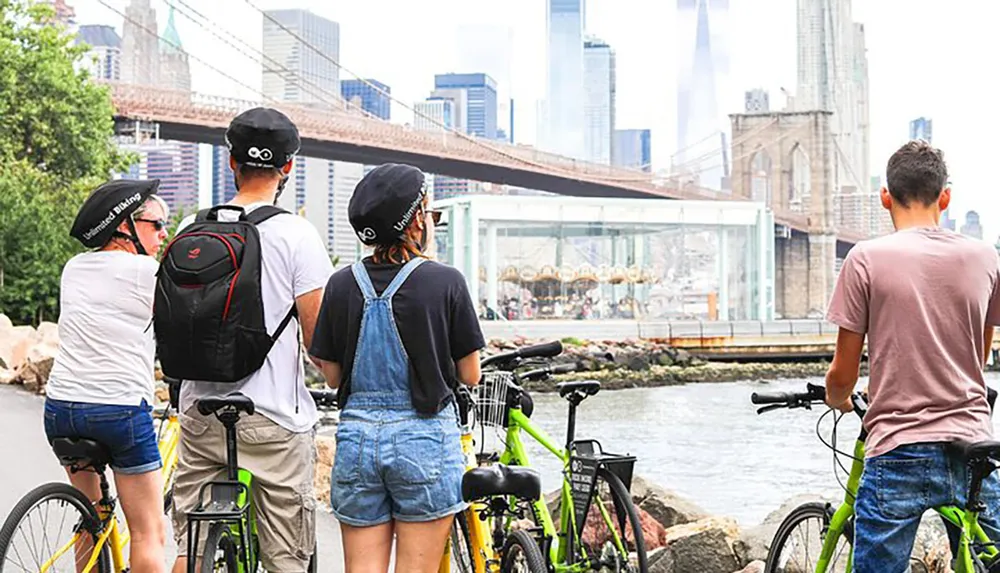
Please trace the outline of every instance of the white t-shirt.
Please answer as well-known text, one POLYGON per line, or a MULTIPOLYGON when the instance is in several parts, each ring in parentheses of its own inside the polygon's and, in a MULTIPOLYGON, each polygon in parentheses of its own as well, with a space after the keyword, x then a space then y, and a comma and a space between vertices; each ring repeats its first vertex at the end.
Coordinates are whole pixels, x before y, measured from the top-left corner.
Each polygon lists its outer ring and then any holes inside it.
POLYGON ((60 344, 46 388, 47 396, 57 400, 102 404, 137 406, 144 400, 153 405, 155 342, 152 325, 153 300, 158 262, 151 257, 119 251, 98 251, 76 255, 66 263, 61 276, 59 331, 60 344))
MULTIPOLYGON (((272 335, 294 304, 297 297, 325 286, 333 271, 332 263, 318 231, 304 218, 290 214, 279 214, 257 225, 261 244, 261 287, 266 329, 272 335)), ((318 413, 305 385, 304 363, 305 351, 300 351, 299 325, 297 320, 291 320, 272 348, 260 370, 237 383, 220 383, 183 381, 180 404, 181 412, 193 407, 195 401, 207 397, 221 397, 238 390, 255 402, 255 409, 276 423, 292 432, 310 431, 318 420, 318 413)), ((222 209, 218 216, 223 220, 235 220, 239 213, 222 209)), ((195 220, 193 215, 183 220, 179 228, 185 227, 195 220)), ((248 212, 266 203, 256 203, 243 207, 248 212)))

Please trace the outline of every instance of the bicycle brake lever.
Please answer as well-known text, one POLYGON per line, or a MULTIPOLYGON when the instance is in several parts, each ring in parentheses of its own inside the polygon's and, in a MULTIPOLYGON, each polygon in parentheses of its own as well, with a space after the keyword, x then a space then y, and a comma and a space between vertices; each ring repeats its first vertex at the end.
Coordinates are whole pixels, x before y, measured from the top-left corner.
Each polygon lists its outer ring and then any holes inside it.
POLYGON ((773 404, 767 405, 762 407, 757 410, 758 415, 762 414, 769 411, 777 409, 786 407, 786 404, 773 404))

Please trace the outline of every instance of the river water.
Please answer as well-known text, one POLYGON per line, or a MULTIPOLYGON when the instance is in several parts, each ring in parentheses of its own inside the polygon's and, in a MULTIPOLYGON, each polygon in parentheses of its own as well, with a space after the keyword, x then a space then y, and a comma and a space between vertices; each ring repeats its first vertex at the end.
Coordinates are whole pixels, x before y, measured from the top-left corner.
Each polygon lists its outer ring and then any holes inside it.
MULTIPOLYGON (((602 392, 586 400, 578 409, 577 437, 600 439, 605 451, 636 455, 635 473, 672 490, 713 514, 734 517, 744 526, 754 526, 791 497, 801 494, 843 495, 834 472, 833 453, 816 437, 817 422, 827 408, 786 410, 781 408, 759 416, 749 398, 753 391, 804 391, 806 381, 822 385, 821 379, 758 382, 711 383, 602 392)), ((555 394, 533 394, 536 409, 531 419, 559 444, 564 444, 568 404, 555 394)), ((525 436, 532 464, 541 471, 544 492, 560 487, 560 465, 549 452, 525 436)), ((838 449, 851 452, 861 423, 855 414, 845 415, 838 426, 838 449)), ((819 425, 822 434, 829 443, 833 426, 831 414, 819 425)), ((995 387, 1000 385, 1000 375, 988 373, 988 382, 995 387)), ((846 468, 851 460, 841 458, 846 468)), ((846 482, 846 474, 841 471, 841 480, 846 482)))

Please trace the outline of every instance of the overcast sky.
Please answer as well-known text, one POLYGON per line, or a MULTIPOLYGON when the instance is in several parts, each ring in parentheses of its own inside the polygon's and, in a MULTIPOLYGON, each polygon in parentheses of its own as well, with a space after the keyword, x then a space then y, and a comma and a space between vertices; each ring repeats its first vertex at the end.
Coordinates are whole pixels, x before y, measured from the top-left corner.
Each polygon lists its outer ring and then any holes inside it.
MULTIPOLYGON (((996 140, 1000 124, 994 105, 1000 97, 998 74, 1000 2, 993 0, 854 0, 854 19, 866 25, 871 90, 872 168, 880 176, 888 157, 908 136, 908 120, 921 116, 933 118, 934 142, 944 150, 953 177, 954 212, 963 220, 965 211, 976 208, 982 216, 987 239, 994 241, 1000 232, 1000 201, 996 197, 996 140)), ((515 134, 519 142, 534 143, 536 101, 544 97, 545 51, 545 0, 354 0, 340 3, 321 0, 184 0, 214 22, 216 33, 236 36, 259 48, 262 17, 255 8, 306 8, 340 23, 341 79, 359 75, 384 81, 402 103, 393 103, 393 121, 411 121, 412 113, 403 107, 426 97, 433 86, 433 74, 474 70, 458 69, 469 49, 458 44, 460 27, 483 22, 511 30, 511 85, 500 88, 515 98, 515 134)), ((617 53, 617 127, 653 129, 653 157, 656 168, 668 166, 675 139, 677 49, 674 40, 675 0, 588 0, 587 30, 608 42, 617 53)), ((730 75, 723 112, 741 112, 744 90, 759 86, 770 91, 772 110, 783 107, 780 87, 794 93, 796 82, 796 0, 730 0, 730 75)), ((178 13, 176 17, 182 41, 190 54, 241 79, 255 91, 244 89, 202 63, 191 61, 195 91, 259 99, 260 63, 215 38, 210 32, 178 13)), ((95 0, 71 0, 79 24, 104 23, 121 27, 121 18, 95 0)), ((167 1, 153 0, 161 31, 166 23, 167 1)), ((103 0, 122 11, 128 0, 103 0)))

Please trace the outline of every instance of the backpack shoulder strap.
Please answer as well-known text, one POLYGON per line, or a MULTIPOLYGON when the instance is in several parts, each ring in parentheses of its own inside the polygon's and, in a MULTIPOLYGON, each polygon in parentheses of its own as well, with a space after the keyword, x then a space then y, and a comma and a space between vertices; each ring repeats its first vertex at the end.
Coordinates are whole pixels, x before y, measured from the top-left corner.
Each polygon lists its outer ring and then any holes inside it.
POLYGON ((286 210, 275 206, 265 205, 255 209, 246 215, 247 220, 253 224, 257 225, 277 215, 284 213, 289 213, 286 210))
POLYGON ((193 222, 200 222, 208 220, 208 215, 211 209, 208 208, 197 211, 195 218, 193 222))
POLYGON ((293 301, 291 308, 277 328, 271 337, 271 344, 273 345, 278 339, 291 320, 293 318, 298 316, 296 303, 293 301))

